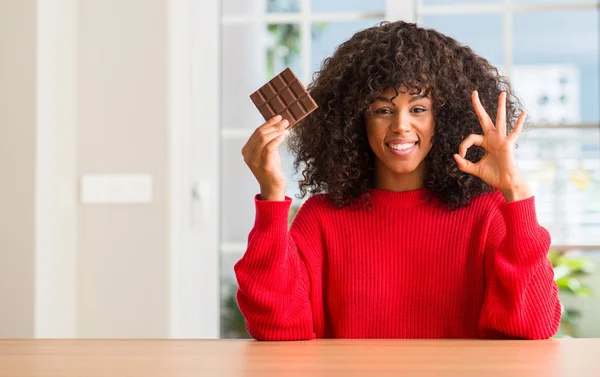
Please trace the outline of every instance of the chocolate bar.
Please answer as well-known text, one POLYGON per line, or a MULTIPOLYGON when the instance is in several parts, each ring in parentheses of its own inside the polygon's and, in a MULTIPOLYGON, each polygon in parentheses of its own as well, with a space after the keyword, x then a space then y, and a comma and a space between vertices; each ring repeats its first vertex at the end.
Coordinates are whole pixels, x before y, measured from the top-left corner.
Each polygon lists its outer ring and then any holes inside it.
POLYGON ((289 127, 294 125, 306 117, 318 107, 316 103, 295 75, 292 70, 288 67, 256 91, 249 96, 266 121, 276 115, 280 115, 289 121, 289 127))

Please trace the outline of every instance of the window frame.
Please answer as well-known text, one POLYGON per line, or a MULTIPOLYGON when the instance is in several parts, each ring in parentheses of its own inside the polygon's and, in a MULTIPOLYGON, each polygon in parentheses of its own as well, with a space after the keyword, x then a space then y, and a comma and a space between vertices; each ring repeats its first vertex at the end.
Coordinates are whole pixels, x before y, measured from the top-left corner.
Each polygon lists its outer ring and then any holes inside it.
MULTIPOLYGON (((468 3, 448 5, 425 5, 423 0, 386 0, 386 8, 384 13, 370 12, 311 12, 311 0, 299 0, 300 8, 298 12, 281 13, 243 14, 221 14, 221 27, 232 24, 254 24, 258 23, 264 25, 296 23, 300 25, 300 51, 302 72, 301 79, 305 84, 310 81, 311 70, 310 65, 311 57, 311 23, 322 21, 332 22, 362 20, 401 20, 420 23, 424 15, 454 15, 492 13, 501 13, 503 21, 502 26, 503 58, 504 72, 510 79, 512 70, 513 52, 513 20, 515 13, 522 12, 599 9, 600 4, 587 2, 565 3, 531 4, 518 3, 514 0, 501 0, 497 3, 489 4, 468 3)), ((566 128, 575 129, 600 129, 600 123, 581 123, 565 125, 541 124, 533 124, 528 128, 549 130, 566 128)), ((221 125, 221 136, 223 140, 245 138, 250 136, 251 130, 236 128, 226 128, 221 125)), ((243 253, 246 247, 245 243, 220 242, 221 253, 230 253, 239 254, 243 253)), ((585 246, 581 245, 552 245, 554 249, 600 250, 600 245, 585 246)))

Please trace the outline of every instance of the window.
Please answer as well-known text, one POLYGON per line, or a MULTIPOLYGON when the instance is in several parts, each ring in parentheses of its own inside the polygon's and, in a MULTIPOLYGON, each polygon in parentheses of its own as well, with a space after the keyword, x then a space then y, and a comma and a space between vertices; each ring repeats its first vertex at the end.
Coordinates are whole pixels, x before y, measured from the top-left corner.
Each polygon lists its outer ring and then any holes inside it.
POLYGON ((517 94, 529 112, 530 128, 523 135, 517 153, 521 167, 527 176, 536 197, 539 221, 551 231, 554 245, 564 247, 577 245, 592 249, 600 244, 600 151, 599 73, 598 6, 594 1, 492 0, 422 0, 417 10, 418 20, 425 26, 434 28, 470 46, 511 78, 517 94))
MULTIPOLYGON (((245 333, 234 297, 236 287, 232 267, 245 251, 247 238, 254 219, 253 197, 260 189, 240 156, 240 151, 250 133, 264 121, 249 99, 251 93, 288 65, 306 85, 324 58, 330 55, 336 46, 357 31, 374 25, 383 20, 408 19, 439 30, 470 46, 512 78, 517 92, 529 110, 531 127, 522 137, 522 145, 516 152, 536 196, 540 222, 552 232, 554 245, 565 247, 577 245, 600 249, 600 226, 600 168, 599 121, 598 6, 595 1, 553 0, 330 0, 223 0, 221 23, 221 246, 222 316, 221 336, 238 337, 245 333)), ((288 180, 288 197, 297 194, 297 177, 293 176, 291 157, 284 152, 281 157, 288 180)))
MULTIPOLYGON (((221 335, 225 337, 238 337, 244 334, 233 296, 236 288, 232 267, 245 251, 248 233, 252 226, 254 218, 254 206, 252 198, 260 189, 240 156, 240 150, 252 131, 264 121, 249 99, 251 93, 287 66, 291 67, 304 84, 308 84, 314 72, 318 70, 323 59, 331 54, 335 47, 357 31, 374 25, 384 20, 386 2, 382 0, 368 1, 268 0, 264 1, 224 0, 222 7, 222 95, 221 99, 222 159, 221 247, 222 307, 222 326, 221 335)), ((295 198, 298 178, 293 176, 293 162, 289 154, 282 151, 284 169, 288 178, 288 196, 295 198)), ((295 199, 295 205, 301 204, 295 199)))

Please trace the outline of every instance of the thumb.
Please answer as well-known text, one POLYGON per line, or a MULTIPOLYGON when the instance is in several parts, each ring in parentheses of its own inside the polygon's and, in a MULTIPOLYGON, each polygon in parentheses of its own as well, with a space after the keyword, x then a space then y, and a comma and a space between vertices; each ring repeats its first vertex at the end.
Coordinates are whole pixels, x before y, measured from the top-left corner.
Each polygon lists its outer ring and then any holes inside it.
POLYGON ((457 163, 459 170, 472 175, 477 175, 477 169, 474 163, 462 157, 458 154, 454 154, 454 158, 457 163))

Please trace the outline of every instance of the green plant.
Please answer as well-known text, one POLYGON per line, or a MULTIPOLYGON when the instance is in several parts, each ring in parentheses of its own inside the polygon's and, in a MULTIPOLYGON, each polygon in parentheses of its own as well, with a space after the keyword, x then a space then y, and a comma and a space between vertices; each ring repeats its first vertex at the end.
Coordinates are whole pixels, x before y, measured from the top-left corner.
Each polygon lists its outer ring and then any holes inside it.
MULTIPOLYGON (((231 281, 227 281, 223 283, 223 293, 222 291, 223 300, 221 306, 221 338, 250 338, 250 336, 246 330, 245 325, 245 321, 237 303, 235 295, 237 289, 237 285, 231 281)), ((297 204, 293 204, 290 209, 289 217, 288 217, 290 225, 300 206, 297 204)))
POLYGON ((238 306, 235 293, 237 289, 237 285, 230 281, 226 281, 224 284, 223 300, 221 306, 221 338, 250 338, 250 336, 246 330, 244 318, 238 306))
MULTIPOLYGON (((591 288, 580 281, 581 277, 592 273, 595 267, 586 256, 578 254, 551 250, 548 256, 552 264, 554 270, 555 280, 561 294, 581 298, 589 297, 592 293, 591 288)), ((579 334, 577 326, 581 317, 580 311, 572 307, 568 308, 562 307, 561 326, 556 337, 578 337, 579 334)))
POLYGON ((270 24, 268 27, 269 34, 271 41, 267 50, 267 58, 266 77, 269 79, 275 75, 276 64, 278 60, 281 60, 285 66, 289 66, 294 58, 299 54, 299 43, 300 29, 298 24, 270 24))
MULTIPOLYGON (((266 52, 266 79, 269 80, 276 74, 275 70, 284 67, 278 67, 277 63, 281 62, 285 66, 290 66, 295 58, 300 54, 300 28, 299 24, 269 24, 267 28, 270 40, 266 52)), ((270 12, 298 12, 297 3, 278 0, 268 0, 266 9, 270 12)), ((323 22, 317 22, 312 25, 311 37, 313 41, 317 39, 322 31, 327 27, 327 23, 323 22)))

